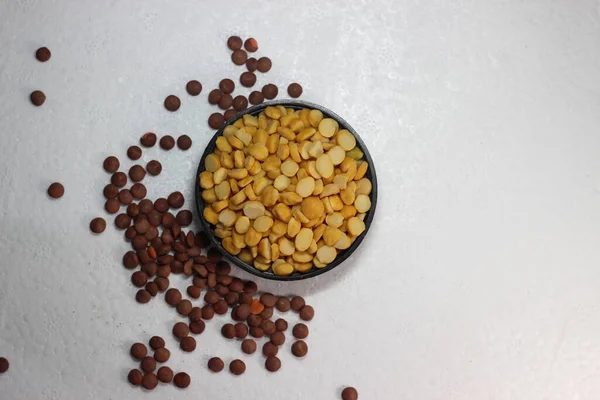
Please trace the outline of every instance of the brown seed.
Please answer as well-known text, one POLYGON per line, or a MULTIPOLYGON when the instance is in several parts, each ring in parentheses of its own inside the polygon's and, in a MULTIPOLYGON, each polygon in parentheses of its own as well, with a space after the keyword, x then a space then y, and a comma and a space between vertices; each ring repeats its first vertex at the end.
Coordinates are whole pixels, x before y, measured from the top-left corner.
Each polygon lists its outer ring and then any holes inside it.
POLYGON ((149 373, 153 372, 156 368, 156 361, 153 357, 147 356, 142 359, 141 364, 141 368, 144 372, 149 373))
POLYGON ((236 321, 243 321, 247 319, 250 314, 250 306, 247 304, 240 304, 234 308, 236 317, 237 317, 236 321))
POLYGON ((279 370, 281 366, 281 362, 280 359, 274 356, 271 356, 266 358, 265 365, 266 369, 271 372, 275 372, 279 370))
POLYGON ((154 350, 155 350, 166 347, 165 346, 165 342, 163 338, 159 336, 154 336, 150 339, 149 343, 150 347, 154 350))
POLYGON ((170 96, 167 96, 164 102, 164 105, 167 110, 173 112, 177 111, 180 107, 181 106, 181 102, 179 98, 178 97, 173 95, 168 95, 170 96))
POLYGON ((290 301, 287 297, 282 296, 277 299, 276 305, 275 305, 278 311, 282 312, 286 312, 290 310, 291 306, 291 302, 290 301))
POLYGON ((37 91, 33 91, 30 95, 30 99, 33 105, 38 106, 39 106, 43 105, 46 99, 46 98, 45 94, 41 91, 39 90, 35 90, 37 91))
POLYGON ((138 257, 136 253, 132 251, 129 251, 124 254, 123 259, 123 265, 128 269, 132 269, 138 266, 139 265, 139 261, 138 257))
MULTIPOLYGON (((139 208, 138 204, 134 203, 130 203, 132 204, 129 204, 126 210, 127 215, 133 218, 137 217, 137 216, 139 213, 139 208)), ((132 195, 134 194, 130 191, 132 195)))
POLYGON ((299 341, 294 342, 291 348, 292 354, 297 357, 303 357, 307 354, 308 350, 308 347, 306 343, 302 340, 297 340, 299 341))
POLYGON ((162 170, 162 166, 160 162, 156 160, 152 160, 146 165, 146 169, 149 174, 153 176, 156 176, 160 174, 162 170))
POLYGON ((135 343, 131 346, 130 351, 130 353, 132 357, 138 360, 142 360, 143 358, 147 356, 147 350, 146 346, 142 343, 135 343))
POLYGON ((246 97, 242 95, 238 95, 233 99, 233 103, 232 104, 234 109, 238 111, 241 111, 247 108, 248 104, 248 101, 246 97))
POLYGON ((235 86, 234 82, 230 79, 226 78, 221 80, 219 84, 219 88, 223 94, 230 94, 234 91, 235 87, 235 86))
POLYGON ((103 218, 99 217, 93 219, 90 223, 90 230, 94 233, 98 234, 104 232, 104 231, 106 227, 106 222, 103 218))
POLYGON ((227 323, 222 326, 221 331, 222 336, 228 339, 233 339, 235 336, 236 332, 235 328, 233 324, 227 323))
POLYGON ((274 344, 278 346, 280 346, 284 344, 286 338, 284 333, 282 332, 276 331, 272 333, 270 337, 270 341, 274 344))
POLYGON ((223 113, 224 120, 227 121, 231 120, 237 115, 237 111, 233 109, 229 109, 223 113))
POLYGON ((213 307, 214 310, 216 314, 221 315, 223 315, 227 313, 229 308, 228 304, 222 299, 220 299, 213 307))
POLYGON ((358 394, 357 390, 353 387, 347 387, 345 388, 344 388, 341 394, 341 396, 342 400, 358 400, 358 394))
POLYGON ((273 307, 276 305, 277 299, 273 294, 269 293, 264 293, 260 296, 260 300, 265 306, 269 307, 273 307))
POLYGON ((302 86, 297 83, 293 83, 288 86, 288 92, 289 96, 293 98, 297 98, 301 96, 303 91, 303 90, 302 86))
POLYGON ((156 227, 159 226, 162 220, 162 214, 155 210, 151 210, 147 215, 147 219, 150 224, 151 225, 156 227))
POLYGON ((148 282, 145 287, 145 290, 153 297, 157 295, 158 293, 158 286, 153 282, 148 282))
POLYGON ((276 332, 276 328, 274 322, 268 319, 263 319, 260 326, 265 334, 269 336, 276 332))
POLYGON ((145 374, 142 380, 142 386, 147 390, 153 390, 158 384, 158 380, 155 374, 151 373, 147 373, 149 374, 145 374))
POLYGON ((288 329, 288 324, 286 320, 280 318, 275 321, 276 330, 282 332, 288 329))
POLYGON ((224 364, 223 360, 218 357, 213 357, 209 359, 208 364, 208 368, 213 372, 217 373, 223 370, 224 366, 224 364))
POLYGON ((304 307, 305 303, 305 301, 302 297, 298 296, 296 296, 292 298, 291 302, 291 306, 292 310, 299 312, 302 307, 304 307))
POLYGON ((191 381, 192 381, 189 375, 184 372, 178 372, 173 379, 173 381, 178 388, 184 389, 190 386, 191 381))
POLYGON ((256 342, 252 339, 246 339, 242 341, 241 348, 243 352, 247 354, 252 354, 256 352, 257 346, 256 342))
POLYGON ((258 43, 256 39, 254 38, 248 38, 244 43, 244 48, 249 52, 256 52, 258 49, 258 43))
MULTIPOLYGON (((144 198, 146 196, 147 192, 146 186, 140 183, 136 183, 134 184, 133 184, 130 190, 130 191, 132 195, 135 199, 140 200, 144 198)), ((139 212, 139 207, 138 209, 138 214, 139 212)))
POLYGON ((257 67, 258 71, 262 73, 266 73, 267 72, 271 69, 272 65, 272 61, 267 57, 262 57, 258 60, 257 67))
POLYGON ((161 137, 159 144, 162 149, 165 150, 171 150, 175 145, 175 140, 172 136, 168 135, 164 135, 166 136, 161 137))
POLYGON ((166 290, 169 286, 170 283, 169 280, 165 277, 158 276, 154 281, 156 284, 160 292, 162 292, 166 290))
POLYGON ((232 36, 228 38, 227 43, 228 48, 233 51, 240 49, 242 46, 242 39, 238 36, 232 36))
POLYGON ((277 355, 279 348, 274 344, 269 341, 269 342, 264 343, 262 350, 263 355, 267 357, 272 357, 277 355))
POLYGON ((246 324, 242 322, 239 322, 234 325, 235 335, 238 339, 244 339, 248 334, 248 328, 246 324))
POLYGON ((239 49, 232 52, 231 58, 232 62, 236 65, 244 65, 248 57, 247 52, 241 49, 239 49))
POLYGON ((271 100, 277 97, 278 93, 278 89, 276 85, 272 84, 268 84, 262 87, 262 94, 263 94, 265 98, 271 100))
POLYGON ((202 307, 202 318, 205 320, 209 320, 213 318, 215 313, 214 309, 213 307, 209 305, 206 305, 202 307))
POLYGON ((138 160, 142 155, 142 151, 140 147, 133 145, 134 146, 130 146, 127 151, 127 156, 132 160, 138 160))
POLYGON ((187 150, 191 147, 192 143, 192 139, 188 136, 186 135, 182 135, 178 137, 177 142, 177 146, 182 150, 187 150))
POLYGON ((118 169, 120 165, 120 164, 119 160, 115 157, 114 156, 110 156, 105 159, 103 163, 103 167, 107 172, 111 173, 115 173, 118 169))
POLYGON ((180 346, 181 349, 186 352, 193 352, 196 348, 196 341, 193 337, 189 336, 188 336, 181 339, 180 346))
POLYGON ((131 217, 124 213, 120 213, 115 219, 115 223, 116 227, 120 229, 124 229, 128 228, 131 223, 131 217))
POLYGON ((251 281, 246 281, 244 285, 244 289, 243 290, 246 294, 251 295, 253 295, 257 293, 258 289, 257 285, 255 282, 251 281))
POLYGON ((142 271, 137 271, 132 274, 131 279, 132 283, 137 287, 143 287, 147 282, 147 275, 142 271))
POLYGON ((235 293, 230 291, 230 292, 225 295, 225 299, 226 303, 230 306, 237 304, 239 297, 238 293, 235 293))
POLYGON ((185 199, 184 201, 184 197, 181 192, 172 192, 168 197, 168 203, 170 207, 176 209, 180 208, 184 205, 185 199))
POLYGON ((141 136, 140 141, 141 145, 145 147, 152 147, 156 144, 157 140, 157 137, 155 133, 152 132, 148 132, 141 136))
POLYGON ((252 314, 248 316, 247 321, 248 325, 251 327, 258 327, 261 325, 262 321, 262 317, 261 316, 252 314))
POLYGON ((186 91, 192 96, 196 96, 200 94, 202 90, 202 85, 199 81, 195 80, 190 80, 186 85, 186 91))
POLYGON ((179 290, 175 288, 171 288, 166 292, 165 299, 168 305, 175 306, 182 300, 182 295, 180 291, 179 290))
POLYGON ((158 198, 154 203, 154 209, 160 213, 164 213, 168 211, 169 207, 169 204, 167 199, 163 198, 158 198))
POLYGON ((112 184, 109 184, 104 187, 103 192, 105 198, 110 199, 116 198, 118 196, 119 188, 112 184))
POLYGON ((111 183, 118 187, 119 188, 121 188, 126 185, 127 181, 127 175, 123 172, 116 172, 112 175, 111 179, 111 183))
POLYGON ((268 319, 272 317, 273 316, 274 308, 272 307, 265 307, 263 311, 260 314, 260 316, 264 319, 268 319))
POLYGON ((190 332, 194 334, 201 334, 205 329, 205 324, 204 322, 200 320, 201 321, 192 322, 189 324, 190 332))
POLYGON ((182 322, 177 322, 173 327, 172 332, 175 337, 179 339, 183 339, 183 338, 188 336, 189 334, 189 329, 188 325, 182 322))
POLYGON ((246 71, 247 72, 243 72, 240 76, 240 83, 245 87, 251 87, 255 84, 257 79, 256 75, 252 72, 246 71))
POLYGON ((214 105, 218 104, 221 99, 223 93, 218 89, 213 89, 209 94, 208 99, 209 103, 214 105))
POLYGON ((249 102, 253 105, 255 105, 260 104, 264 102, 264 97, 262 93, 258 91, 252 91, 249 97, 249 102))
POLYGON ((252 57, 251 57, 246 60, 246 67, 249 72, 253 72, 256 71, 258 62, 256 58, 252 57))
POLYGON ((198 287, 191 285, 186 289, 187 294, 192 298, 194 299, 198 299, 200 297, 201 291, 198 287))
POLYGON ((64 187, 61 183, 57 182, 54 182, 48 187, 47 192, 50 197, 56 199, 61 198, 64 194, 64 187))
POLYGON ((255 338, 262 338, 264 335, 262 328, 258 327, 251 327, 249 331, 250 335, 255 338))
POLYGON ((240 375, 244 373, 246 369, 246 365, 245 364, 242 360, 236 359, 232 361, 231 362, 229 368, 230 368, 230 372, 235 375, 240 375))
POLYGON ((233 100, 231 94, 223 94, 220 101, 219 101, 218 105, 222 110, 226 110, 230 108, 232 106, 233 100))
POLYGON ((301 308, 299 314, 301 319, 305 321, 309 321, 313 319, 314 315, 314 310, 312 306, 306 305, 305 306, 301 308))
POLYGON ((142 304, 144 304, 148 303, 151 299, 152 295, 148 291, 144 289, 140 289, 136 294, 136 301, 142 304))
POLYGON ((119 193, 118 198, 121 204, 125 205, 129 205, 133 200, 133 197, 129 189, 122 189, 119 193))
POLYGON ((218 129, 222 127, 225 121, 225 120, 224 116, 220 113, 215 113, 211 114, 208 120, 208 123, 210 127, 214 129, 218 129))
POLYGON ((135 230, 136 229, 132 226, 131 226, 127 228, 125 232, 125 236, 127 240, 131 240, 136 237, 137 233, 135 230))
POLYGON ((181 226, 187 226, 191 224, 193 219, 193 215, 191 211, 187 210, 182 210, 177 213, 175 220, 181 226))
POLYGON ((155 350, 154 354, 154 358, 160 363, 164 363, 168 361, 170 357, 170 351, 166 348, 162 347, 164 348, 159 348, 155 350))
POLYGON ((38 49, 37 50, 35 54, 37 60, 41 62, 46 62, 51 58, 51 54, 50 50, 46 47, 42 47, 38 49))
POLYGON ((191 302, 187 299, 183 299, 177 304, 176 308, 178 313, 183 316, 187 316, 191 311, 193 307, 191 302))
POLYGON ((128 380, 131 384, 135 386, 139 386, 142 382, 143 376, 142 372, 137 369, 132 369, 128 374, 128 380))
POLYGON ((145 169, 142 166, 138 165, 133 165, 129 170, 129 175, 130 179, 134 182, 140 182, 145 177, 146 173, 145 169))
POLYGON ((306 324, 301 323, 299 323, 294 326, 292 332, 295 338, 300 339, 305 339, 309 334, 309 329, 306 324))
POLYGON ((163 366, 158 369, 157 373, 157 377, 160 382, 166 383, 170 383, 173 379, 173 373, 172 369, 166 366, 163 366))

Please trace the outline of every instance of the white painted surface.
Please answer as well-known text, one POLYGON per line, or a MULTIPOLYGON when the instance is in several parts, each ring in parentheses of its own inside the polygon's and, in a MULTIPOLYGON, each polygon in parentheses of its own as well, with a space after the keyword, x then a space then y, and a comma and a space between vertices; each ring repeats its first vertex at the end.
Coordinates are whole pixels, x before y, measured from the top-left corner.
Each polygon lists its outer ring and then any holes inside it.
POLYGON ((363 399, 445 400, 456 399, 599 399, 600 391, 600 2, 592 0, 502 1, 336 1, 318 2, 82 1, 0 1, 0 188, 0 353, 11 360, 11 370, 0 378, 0 399, 337 399, 344 384, 355 385, 363 399), (182 355, 169 332, 177 318, 161 299, 143 307, 135 303, 128 273, 119 264, 126 245, 112 226, 98 238, 88 233, 89 219, 104 214, 101 191, 108 178, 100 166, 105 156, 114 154, 125 160, 125 149, 145 131, 190 135, 195 141, 191 152, 145 153, 146 162, 159 154, 165 173, 148 184, 152 198, 183 188, 190 205, 193 171, 210 134, 205 121, 211 110, 204 97, 222 77, 236 78, 243 70, 231 64, 224 40, 232 33, 256 36, 262 54, 273 58, 273 72, 259 76, 259 85, 275 81, 281 89, 294 79, 305 85, 305 99, 323 104, 345 117, 362 135, 376 161, 380 185, 378 212, 371 231, 359 252, 339 270, 311 282, 281 285, 266 282, 261 288, 306 295, 318 312, 311 329, 309 358, 300 362, 290 357, 287 342, 281 372, 271 376, 262 368, 262 356, 245 357, 249 371, 237 379, 226 373, 211 377, 205 367, 208 356, 240 357, 240 349, 219 337, 219 323, 210 323, 195 353, 182 355), (194 384, 185 392, 168 385, 146 395, 126 384, 126 372, 135 365, 127 351, 133 341, 145 341, 153 334, 164 335, 173 354, 170 367, 190 372, 194 384), (171 92, 181 96, 184 106, 174 115, 163 110, 161 101, 171 92), (59 201, 50 201, 44 193, 49 182, 63 181, 67 194, 59 201), (188 79, 200 79, 205 86, 202 99, 185 96, 184 86, 188 79), (42 108, 31 107, 26 96, 39 87, 49 98, 42 108), (52 49, 52 60, 43 65, 32 54, 42 44, 52 49))

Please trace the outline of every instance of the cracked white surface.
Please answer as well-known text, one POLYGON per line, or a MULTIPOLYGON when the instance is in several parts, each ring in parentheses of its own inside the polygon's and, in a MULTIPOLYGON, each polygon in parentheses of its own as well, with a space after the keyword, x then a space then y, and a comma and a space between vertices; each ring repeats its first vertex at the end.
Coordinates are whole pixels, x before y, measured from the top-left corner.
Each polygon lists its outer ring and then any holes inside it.
POLYGON ((61 1, 0 1, 0 188, 0 354, 10 359, 11 369, 0 378, 0 399, 337 399, 343 385, 356 385, 362 399, 447 400, 458 399, 599 399, 600 391, 600 3, 594 0, 514 1, 333 1, 322 2, 162 1, 61 1), (361 249, 341 268, 314 281, 282 285, 266 282, 261 288, 305 295, 318 313, 310 324, 309 357, 299 362, 289 355, 290 337, 282 353, 282 371, 270 376, 259 354, 246 358, 248 373, 236 378, 225 372, 212 377, 205 367, 208 356, 239 357, 239 348, 220 339, 218 323, 209 323, 193 354, 182 354, 169 332, 177 318, 161 299, 141 307, 133 299, 135 291, 119 261, 127 246, 111 226, 97 238, 88 233, 89 220, 103 214, 102 188, 109 178, 100 167, 105 156, 115 154, 124 162, 126 148, 147 131, 191 135, 195 144, 188 153, 150 151, 143 154, 146 162, 158 154, 164 165, 162 176, 147 180, 151 199, 182 189, 190 205, 193 171, 210 134, 205 121, 211 111, 205 96, 223 76, 236 78, 243 70, 231 64, 224 40, 232 33, 257 37, 261 54, 272 58, 274 67, 268 75, 259 75, 258 84, 277 83, 281 93, 292 79, 304 84, 304 99, 323 104, 346 118, 364 138, 375 160, 381 189, 376 219, 361 249), (172 353, 171 368, 190 372, 193 382, 186 392, 167 385, 148 394, 128 386, 125 373, 135 365, 127 351, 133 341, 146 341, 153 333, 164 336, 172 353), (172 93, 183 98, 180 111, 171 115, 162 108, 163 97, 172 93), (67 194, 57 202, 44 195, 49 182, 64 182, 67 194), (198 79, 205 85, 201 98, 188 98, 184 88, 188 79, 198 79), (28 94, 34 89, 44 90, 48 99, 41 109, 29 105, 28 94), (43 44, 52 50, 52 59, 43 65, 34 59, 34 51, 43 44))

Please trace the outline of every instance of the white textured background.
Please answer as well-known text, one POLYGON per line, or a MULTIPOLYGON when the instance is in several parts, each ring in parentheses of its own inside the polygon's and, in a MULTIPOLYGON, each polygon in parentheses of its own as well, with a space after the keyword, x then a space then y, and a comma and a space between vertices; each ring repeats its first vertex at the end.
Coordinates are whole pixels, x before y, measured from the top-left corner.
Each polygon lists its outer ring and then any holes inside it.
POLYGON ((0 376, 0 400, 17 399, 337 399, 344 384, 357 386, 362 400, 541 399, 597 400, 600 396, 600 2, 596 0, 328 1, 240 1, 76 0, 68 1, 0 0, 0 353, 11 361, 10 373, 0 376), (293 79, 305 85, 305 99, 320 103, 341 114, 360 132, 375 159, 380 183, 379 205, 372 229, 359 251, 337 271, 309 282, 285 285, 263 284, 262 288, 305 295, 318 312, 311 329, 309 358, 299 361, 290 356, 288 338, 280 372, 271 376, 262 368, 262 355, 247 356, 248 373, 236 379, 226 372, 212 377, 205 368, 207 357, 216 354, 227 360, 241 355, 238 347, 220 338, 218 323, 209 323, 195 353, 182 355, 169 331, 177 316, 161 299, 141 307, 133 299, 135 291, 119 261, 127 246, 111 225, 103 235, 94 238, 87 229, 90 219, 103 213, 102 189, 109 179, 100 167, 105 156, 115 154, 125 161, 125 151, 144 131, 189 135, 195 140, 191 152, 147 152, 146 162, 158 155, 165 166, 162 176, 147 181, 152 199, 182 189, 190 206, 193 171, 210 134, 205 121, 211 111, 205 96, 222 77, 236 78, 244 70, 231 64, 224 40, 232 33, 257 37, 261 55, 270 56, 275 64, 269 75, 259 75, 259 85, 275 81, 282 91, 293 79), (167 385, 147 394, 128 386, 125 373, 135 365, 127 353, 132 341, 146 341, 152 334, 164 335, 173 354, 170 367, 190 372, 194 383, 186 392, 167 385), (66 184, 65 198, 49 201, 44 190, 55 179, 66 184), (178 113, 170 114, 161 107, 165 95, 179 94, 184 104, 178 113), (189 98, 183 88, 188 79, 199 79, 205 87, 202 98, 189 98), (28 94, 34 89, 42 89, 49 99, 41 109, 29 105, 28 94), (43 65, 34 59, 34 50, 43 44, 52 50, 52 59, 43 65))

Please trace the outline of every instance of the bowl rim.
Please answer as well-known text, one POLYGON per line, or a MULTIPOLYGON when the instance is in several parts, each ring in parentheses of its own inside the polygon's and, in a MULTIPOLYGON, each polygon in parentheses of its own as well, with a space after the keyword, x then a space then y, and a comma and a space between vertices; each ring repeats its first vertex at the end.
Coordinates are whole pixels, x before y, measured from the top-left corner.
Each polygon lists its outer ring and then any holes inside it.
POLYGON ((325 107, 308 101, 289 99, 282 99, 260 103, 238 113, 232 118, 224 123, 222 127, 218 129, 206 146, 199 162, 194 179, 196 209, 203 228, 213 245, 219 249, 225 259, 253 275, 266 279, 280 281, 295 281, 308 279, 316 277, 332 270, 344 262, 360 245, 368 233, 375 214, 378 191, 377 177, 373 160, 363 140, 353 127, 345 120, 337 114, 325 107), (198 180, 201 172, 205 170, 204 165, 206 157, 216 148, 216 139, 222 135, 225 128, 247 114, 256 115, 268 107, 278 105, 294 108, 308 108, 320 110, 325 117, 333 118, 337 121, 341 129, 346 129, 353 134, 359 147, 363 153, 363 157, 369 165, 366 175, 372 183, 372 189, 370 194, 371 206, 365 217, 365 230, 352 244, 349 248, 339 253, 335 260, 324 268, 313 267, 308 273, 294 273, 288 276, 278 276, 272 272, 260 271, 252 265, 246 263, 237 257, 228 253, 214 234, 211 228, 211 224, 206 221, 203 215, 204 207, 201 190, 198 180))

